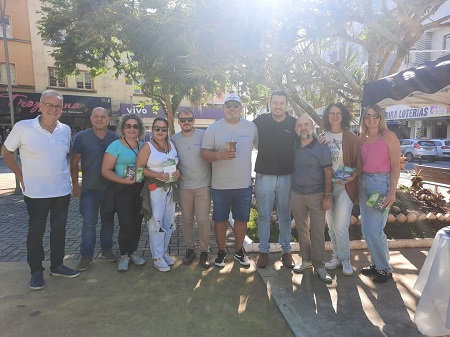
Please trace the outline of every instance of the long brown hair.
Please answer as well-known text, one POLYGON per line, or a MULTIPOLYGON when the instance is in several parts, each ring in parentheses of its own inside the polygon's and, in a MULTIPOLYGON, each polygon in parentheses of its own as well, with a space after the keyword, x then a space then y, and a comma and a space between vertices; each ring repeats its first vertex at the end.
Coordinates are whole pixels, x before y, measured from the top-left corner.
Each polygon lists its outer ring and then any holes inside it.
POLYGON ((369 110, 373 110, 374 112, 378 113, 380 117, 380 121, 378 126, 379 128, 378 132, 378 136, 381 137, 385 132, 388 129, 385 117, 385 114, 380 106, 376 104, 372 104, 365 108, 361 117, 362 121, 360 127, 360 136, 361 142, 364 142, 368 134, 368 130, 365 124, 365 117, 369 110))

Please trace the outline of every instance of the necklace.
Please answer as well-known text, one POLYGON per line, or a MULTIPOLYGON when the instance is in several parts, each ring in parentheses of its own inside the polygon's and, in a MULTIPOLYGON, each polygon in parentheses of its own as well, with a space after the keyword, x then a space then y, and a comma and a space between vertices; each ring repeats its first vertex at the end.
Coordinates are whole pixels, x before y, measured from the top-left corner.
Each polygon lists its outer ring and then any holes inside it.
POLYGON ((163 152, 167 154, 169 153, 168 147, 167 145, 167 150, 163 147, 152 137, 152 139, 157 146, 158 144, 158 146, 163 152))
MULTIPOLYGON (((137 153, 128 142, 124 136, 123 138, 125 142, 126 142, 129 147, 136 155, 137 157, 137 153)), ((137 141, 137 148, 139 152, 139 141, 137 141)))

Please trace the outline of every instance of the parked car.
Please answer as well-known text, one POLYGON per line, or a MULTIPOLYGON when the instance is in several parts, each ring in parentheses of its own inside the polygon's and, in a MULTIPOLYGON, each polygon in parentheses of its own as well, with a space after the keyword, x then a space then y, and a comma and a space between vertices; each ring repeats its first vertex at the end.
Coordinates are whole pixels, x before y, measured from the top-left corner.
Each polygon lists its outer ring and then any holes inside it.
POLYGON ((431 162, 435 161, 437 158, 437 151, 436 146, 434 142, 429 140, 407 139, 401 139, 400 141, 401 153, 406 156, 408 162, 412 162, 415 159, 421 157, 431 162))
POLYGON ((433 141, 435 144, 437 148, 437 152, 438 158, 442 158, 440 159, 446 158, 450 158, 450 139, 432 139, 429 141, 433 141))

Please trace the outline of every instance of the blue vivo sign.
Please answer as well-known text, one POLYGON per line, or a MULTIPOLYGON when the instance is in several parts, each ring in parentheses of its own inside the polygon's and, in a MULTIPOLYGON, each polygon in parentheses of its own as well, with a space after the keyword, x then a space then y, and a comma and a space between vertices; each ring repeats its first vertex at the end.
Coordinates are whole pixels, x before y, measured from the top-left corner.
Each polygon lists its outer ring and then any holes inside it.
MULTIPOLYGON (((130 114, 131 113, 139 115, 142 118, 148 118, 165 117, 165 112, 160 108, 157 113, 153 113, 151 105, 146 105, 140 108, 139 104, 134 104, 120 103, 120 115, 130 114)), ((224 117, 224 113, 222 108, 190 108, 194 113, 194 117, 198 119, 219 119, 224 117)), ((184 106, 180 106, 177 111, 181 111, 185 108, 189 108, 184 106)), ((174 113, 175 118, 177 113, 174 113)))
POLYGON ((120 115, 124 115, 132 113, 138 115, 142 118, 149 118, 164 117, 164 113, 161 109, 156 113, 155 114, 152 110, 152 106, 150 105, 141 106, 138 104, 131 104, 121 103, 120 106, 120 115))

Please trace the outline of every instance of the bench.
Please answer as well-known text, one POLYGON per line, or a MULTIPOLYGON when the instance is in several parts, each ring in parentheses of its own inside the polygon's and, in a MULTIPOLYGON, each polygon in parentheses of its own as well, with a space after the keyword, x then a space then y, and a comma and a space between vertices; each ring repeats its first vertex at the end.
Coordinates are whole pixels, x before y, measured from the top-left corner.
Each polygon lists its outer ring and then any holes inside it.
POLYGON ((423 165, 415 165, 415 171, 417 175, 421 176, 423 180, 423 184, 435 185, 435 192, 437 192, 438 187, 450 188, 450 169, 446 168, 435 167, 423 165))

